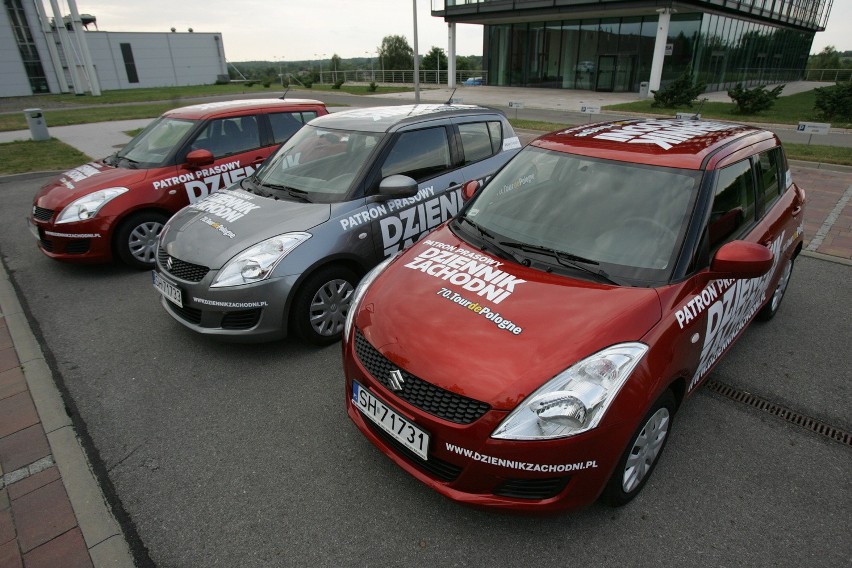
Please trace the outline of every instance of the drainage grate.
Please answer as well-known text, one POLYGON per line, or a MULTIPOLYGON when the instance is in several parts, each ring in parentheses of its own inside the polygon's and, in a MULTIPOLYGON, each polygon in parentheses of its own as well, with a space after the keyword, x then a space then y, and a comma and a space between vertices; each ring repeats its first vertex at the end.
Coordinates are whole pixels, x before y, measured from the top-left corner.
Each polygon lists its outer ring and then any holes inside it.
POLYGON ((846 445, 852 446, 852 433, 850 433, 800 413, 776 404, 742 390, 714 380, 708 380, 705 384, 706 388, 733 400, 743 403, 781 418, 789 422, 846 445))

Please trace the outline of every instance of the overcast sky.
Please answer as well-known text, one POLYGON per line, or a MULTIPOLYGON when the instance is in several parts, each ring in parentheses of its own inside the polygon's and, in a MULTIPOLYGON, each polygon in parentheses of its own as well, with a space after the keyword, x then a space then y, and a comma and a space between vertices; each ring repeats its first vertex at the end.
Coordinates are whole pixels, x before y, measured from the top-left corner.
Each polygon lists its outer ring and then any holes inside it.
MULTIPOLYGON (((369 56, 366 52, 374 53, 386 35, 404 35, 413 47, 413 0, 149 0, 130 2, 111 0, 77 0, 78 12, 94 15, 101 31, 168 31, 173 27, 184 33, 190 27, 199 32, 221 32, 228 61, 266 60, 304 60, 330 57, 335 53, 344 58, 369 56)), ((834 45, 839 51, 852 50, 852 0, 834 0, 827 30, 816 34, 812 52, 818 52, 828 45, 834 45)), ((433 45, 447 50, 447 26, 442 19, 431 17, 431 0, 417 0, 418 46, 421 54, 428 52, 433 45)), ((480 55, 482 51, 482 26, 459 24, 457 28, 457 55, 480 55)), ((66 0, 58 0, 63 13, 68 13, 66 0)), ((50 13, 49 2, 44 3, 50 13)))

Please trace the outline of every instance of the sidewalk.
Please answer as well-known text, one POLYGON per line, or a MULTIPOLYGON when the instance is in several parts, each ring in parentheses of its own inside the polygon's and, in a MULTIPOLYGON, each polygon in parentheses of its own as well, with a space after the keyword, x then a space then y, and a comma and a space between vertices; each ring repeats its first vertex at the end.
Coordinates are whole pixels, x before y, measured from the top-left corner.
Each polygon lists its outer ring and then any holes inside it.
POLYGON ((134 562, 122 531, 110 511, 95 477, 90 468, 46 361, 3 265, 0 262, 0 568, 22 568, 133 567, 134 562))

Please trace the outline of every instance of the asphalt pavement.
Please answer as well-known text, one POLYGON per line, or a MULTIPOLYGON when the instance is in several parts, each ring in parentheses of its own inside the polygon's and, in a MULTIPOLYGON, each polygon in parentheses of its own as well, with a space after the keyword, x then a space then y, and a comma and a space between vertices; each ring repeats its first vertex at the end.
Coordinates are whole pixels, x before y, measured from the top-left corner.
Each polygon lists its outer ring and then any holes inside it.
MULTIPOLYGON (((138 566, 443 565, 523 565, 532 558, 561 566, 566 557, 584 563, 635 565, 780 565, 843 566, 850 556, 850 448, 702 388, 683 408, 665 457, 641 497, 625 509, 597 507, 552 519, 533 520, 470 510, 447 502, 410 479, 365 442, 345 420, 339 346, 317 350, 292 341, 257 346, 219 344, 192 334, 163 314, 148 275, 117 266, 75 266, 56 263, 39 254, 23 217, 45 175, 0 177, 0 256, 0 566, 131 566, 138 566), (57 511, 44 516, 47 504, 57 511)), ((816 169, 813 164, 795 164, 793 177, 807 192, 806 255, 799 259, 782 311, 770 324, 753 325, 715 370, 712 378, 850 432, 848 372, 850 366, 848 308, 852 303, 852 171, 816 169)), ((128 140, 123 131, 144 126, 145 120, 51 128, 51 134, 93 157, 105 156, 128 140)), ((527 106, 518 112, 544 113, 549 121, 567 111, 527 106)), ((0 143, 16 135, 2 132, 0 143)))

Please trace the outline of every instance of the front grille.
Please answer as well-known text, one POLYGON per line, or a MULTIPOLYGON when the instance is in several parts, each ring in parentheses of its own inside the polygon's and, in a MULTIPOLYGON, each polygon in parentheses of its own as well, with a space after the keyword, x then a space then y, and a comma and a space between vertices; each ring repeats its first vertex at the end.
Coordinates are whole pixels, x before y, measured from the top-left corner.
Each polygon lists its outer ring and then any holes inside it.
POLYGON ((167 273, 177 278, 190 282, 200 282, 209 271, 208 267, 190 263, 169 255, 162 248, 158 248, 158 262, 161 268, 167 273), (168 263, 171 258, 171 268, 168 268, 168 263))
MULTIPOLYGON (((394 393, 395 395, 427 413, 458 424, 470 424, 490 410, 490 405, 448 391, 431 384, 399 368, 404 378, 403 390, 394 393)), ((363 336, 361 332, 356 330, 356 351, 358 358, 374 378, 390 389, 389 377, 391 371, 398 370, 397 366, 380 354, 363 336)))
POLYGON ((185 306, 181 307, 169 302, 169 308, 177 315, 188 322, 197 325, 201 323, 202 314, 201 310, 185 306))
POLYGON ((541 500, 551 498, 557 495, 563 490, 570 480, 571 476, 541 479, 510 479, 505 481, 496 488, 493 493, 498 496, 534 500, 541 500))
POLYGON ((442 481, 451 482, 455 480, 460 474, 463 468, 431 456, 425 461, 407 448, 368 419, 365 419, 365 422, 375 434, 379 436, 385 443, 393 448, 395 452, 403 457, 413 465, 428 474, 442 481))
POLYGON ((78 240, 69 241, 65 246, 65 252, 68 254, 83 254, 88 252, 90 248, 90 239, 82 239, 78 240))
POLYGON ((45 251, 50 252, 54 252, 54 246, 53 242, 47 239, 43 238, 42 237, 39 241, 42 247, 45 251))
POLYGON ((47 221, 51 219, 54 213, 54 210, 39 207, 35 206, 33 212, 33 217, 38 220, 43 221, 47 221))
POLYGON ((221 326, 223 329, 238 330, 243 330, 252 328, 257 324, 260 318, 262 309, 261 308, 243 311, 227 312, 222 319, 221 326))

